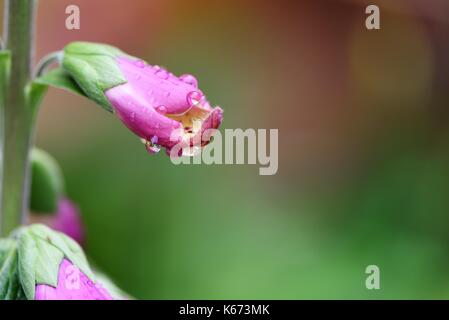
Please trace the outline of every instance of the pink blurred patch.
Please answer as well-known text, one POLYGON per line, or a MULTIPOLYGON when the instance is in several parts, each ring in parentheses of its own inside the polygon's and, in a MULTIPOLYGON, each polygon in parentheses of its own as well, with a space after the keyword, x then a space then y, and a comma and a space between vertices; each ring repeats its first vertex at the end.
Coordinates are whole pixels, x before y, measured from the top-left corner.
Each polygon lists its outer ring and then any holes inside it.
POLYGON ((58 211, 49 224, 50 227, 57 231, 62 232, 76 241, 81 245, 84 244, 85 239, 85 235, 84 228, 80 215, 78 207, 72 202, 67 198, 62 198, 59 202, 58 207, 58 211))

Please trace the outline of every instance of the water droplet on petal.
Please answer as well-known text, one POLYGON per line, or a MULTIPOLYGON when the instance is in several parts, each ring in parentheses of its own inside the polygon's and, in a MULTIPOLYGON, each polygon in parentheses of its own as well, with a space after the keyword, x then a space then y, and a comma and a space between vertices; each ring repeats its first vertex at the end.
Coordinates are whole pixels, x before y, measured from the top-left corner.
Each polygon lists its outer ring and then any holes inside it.
POLYGON ((190 85, 194 86, 196 89, 198 86, 198 82, 196 78, 192 75, 188 74, 186 74, 179 77, 179 79, 183 82, 190 85))
POLYGON ((129 116, 131 122, 134 122, 135 120, 135 116, 136 116, 135 112, 131 112, 129 116))
POLYGON ((145 62, 142 60, 138 60, 134 62, 134 65, 140 68, 144 68, 145 66, 145 62))
POLYGON ((204 96, 200 92, 196 91, 192 91, 187 94, 187 102, 189 105, 190 106, 194 106, 201 102, 204 96))
POLYGON ((161 68, 161 69, 156 72, 156 76, 162 79, 167 80, 169 78, 169 74, 166 70, 161 68))
POLYGON ((163 105, 156 107, 156 109, 159 113, 164 114, 167 112, 167 108, 163 105))
POLYGON ((149 153, 151 154, 155 154, 159 152, 161 148, 160 147, 159 145, 153 145, 151 146, 147 146, 147 148, 146 148, 149 153))
POLYGON ((155 154, 159 152, 161 148, 160 146, 156 144, 158 140, 158 138, 157 136, 153 136, 151 139, 151 141, 149 141, 145 139, 141 139, 142 143, 144 143, 146 150, 151 154, 155 154))

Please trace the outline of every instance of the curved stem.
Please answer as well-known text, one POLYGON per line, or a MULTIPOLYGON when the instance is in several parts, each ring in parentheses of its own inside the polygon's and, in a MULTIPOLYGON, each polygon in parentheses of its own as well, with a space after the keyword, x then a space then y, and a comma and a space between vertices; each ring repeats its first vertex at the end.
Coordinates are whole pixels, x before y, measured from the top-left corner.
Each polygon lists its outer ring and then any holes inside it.
POLYGON ((44 74, 49 67, 54 63, 60 61, 62 56, 62 52, 61 51, 57 51, 48 54, 41 59, 37 65, 35 69, 35 73, 33 78, 36 78, 44 74))
POLYGON ((32 76, 32 65, 34 50, 34 26, 36 6, 36 0, 5 0, 4 36, 3 37, 5 49, 11 52, 11 62, 10 75, 5 84, 5 100, 3 114, 3 126, 1 134, 3 145, 3 170, 2 193, 0 210, 0 235, 7 235, 15 228, 24 222, 28 204, 29 166, 29 151, 32 140, 35 115, 33 109, 28 106, 26 88, 32 76))

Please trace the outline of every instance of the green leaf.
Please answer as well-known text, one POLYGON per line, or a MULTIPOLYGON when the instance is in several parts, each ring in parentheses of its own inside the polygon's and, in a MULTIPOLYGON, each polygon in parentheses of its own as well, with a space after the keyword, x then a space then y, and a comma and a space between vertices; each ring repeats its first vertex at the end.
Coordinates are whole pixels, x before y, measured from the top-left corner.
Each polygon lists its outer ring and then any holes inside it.
POLYGON ((32 174, 31 185, 30 208, 33 212, 42 213, 54 213, 57 209, 59 200, 64 191, 64 179, 61 170, 56 161, 53 157, 44 151, 36 148, 33 148, 31 155, 31 166, 32 174))
POLYGON ((59 68, 54 69, 35 79, 34 83, 43 85, 50 86, 66 90, 79 95, 87 96, 70 75, 70 74, 60 67, 59 68))

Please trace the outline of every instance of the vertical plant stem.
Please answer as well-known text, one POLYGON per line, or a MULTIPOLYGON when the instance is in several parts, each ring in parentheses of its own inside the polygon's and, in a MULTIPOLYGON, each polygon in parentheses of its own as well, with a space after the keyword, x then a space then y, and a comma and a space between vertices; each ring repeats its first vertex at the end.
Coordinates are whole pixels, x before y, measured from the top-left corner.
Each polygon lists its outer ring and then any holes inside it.
POLYGON ((34 112, 27 102, 27 84, 31 81, 34 50, 34 28, 36 5, 36 0, 5 0, 4 36, 3 34, 4 48, 11 52, 11 62, 10 75, 5 84, 5 96, 2 137, 3 145, 3 173, 0 221, 0 234, 4 236, 25 221, 28 204, 29 174, 29 153, 32 141, 34 129, 34 112))

